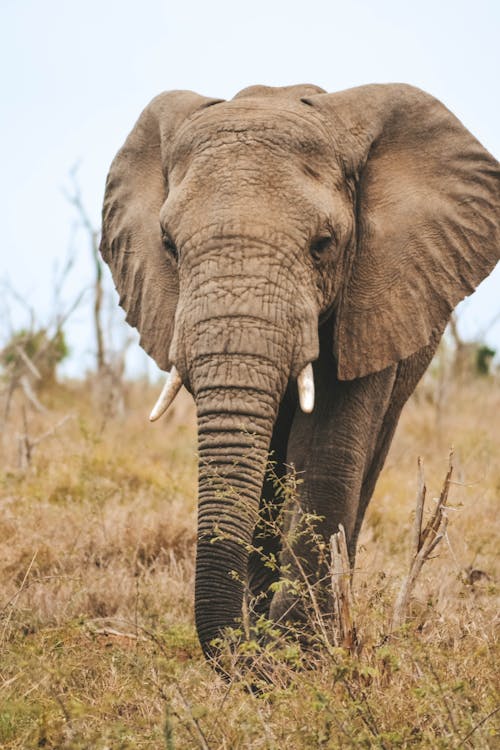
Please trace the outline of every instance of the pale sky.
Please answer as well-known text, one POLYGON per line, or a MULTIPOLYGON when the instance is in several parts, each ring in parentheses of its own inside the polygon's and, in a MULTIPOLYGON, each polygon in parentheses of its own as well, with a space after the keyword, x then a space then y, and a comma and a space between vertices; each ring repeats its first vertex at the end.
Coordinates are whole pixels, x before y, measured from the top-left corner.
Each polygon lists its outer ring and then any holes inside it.
MULTIPOLYGON (((496 0, 348 0, 252 0, 140 0, 0 0, 0 129, 0 196, 2 236, 0 281, 6 279, 36 309, 41 323, 48 320, 54 302, 53 281, 56 263, 60 268, 71 249, 77 260, 65 287, 65 299, 71 301, 90 278, 91 269, 85 233, 75 230, 75 212, 62 193, 72 167, 78 163, 78 177, 85 205, 94 224, 98 227, 105 178, 110 162, 143 108, 153 96, 167 89, 190 89, 204 95, 229 98, 248 84, 282 85, 309 82, 332 91, 372 82, 405 82, 421 87, 442 100, 496 158, 500 158, 500 2, 496 0)), ((464 337, 477 337, 500 310, 500 267, 461 308, 460 325, 464 337)), ((92 364, 90 307, 83 306, 71 319, 67 334, 73 353, 65 371, 74 375, 92 364)), ((8 334, 5 294, 0 287, 0 346, 8 334)), ((26 312, 9 300, 12 324, 19 327, 26 312)), ((486 341, 500 349, 500 321, 489 332, 486 341)), ((133 348, 130 365, 136 373, 146 366, 133 348)))

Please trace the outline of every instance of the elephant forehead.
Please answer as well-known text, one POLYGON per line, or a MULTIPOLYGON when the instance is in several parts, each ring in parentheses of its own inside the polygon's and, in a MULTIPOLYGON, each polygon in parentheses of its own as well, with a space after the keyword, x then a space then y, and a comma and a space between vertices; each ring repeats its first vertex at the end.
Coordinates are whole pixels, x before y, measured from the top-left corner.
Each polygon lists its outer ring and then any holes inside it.
POLYGON ((225 145, 261 145, 272 150, 281 149, 311 158, 316 155, 323 158, 331 152, 331 143, 329 137, 320 120, 306 112, 302 112, 298 106, 282 107, 271 106, 265 102, 249 102, 232 100, 198 112, 179 132, 174 142, 171 159, 176 162, 186 159, 191 154, 225 145))

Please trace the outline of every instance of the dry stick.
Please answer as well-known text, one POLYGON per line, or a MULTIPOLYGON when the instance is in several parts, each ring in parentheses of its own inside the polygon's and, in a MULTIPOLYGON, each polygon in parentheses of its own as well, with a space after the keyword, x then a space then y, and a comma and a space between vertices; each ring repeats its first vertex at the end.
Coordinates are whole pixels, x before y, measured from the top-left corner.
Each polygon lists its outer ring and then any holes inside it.
POLYGON ((39 400, 36 395, 31 386, 27 377, 24 374, 19 380, 19 384, 20 384, 25 395, 27 399, 39 413, 44 413, 48 411, 39 400))
POLYGON ((103 635, 109 637, 116 637, 136 640, 146 642, 149 640, 136 634, 123 632, 116 630, 112 628, 92 628, 88 627, 90 632, 95 635, 103 635))
POLYGON ((358 641, 352 611, 352 596, 350 582, 351 574, 345 532, 343 525, 339 523, 339 531, 331 536, 330 541, 331 559, 332 563, 331 570, 331 581, 336 619, 336 630, 335 637, 336 645, 346 648, 351 652, 355 651, 358 645, 358 641))
MULTIPOLYGON (((36 319, 35 313, 35 309, 31 307, 22 294, 18 293, 11 285, 9 281, 2 281, 1 284, 5 291, 3 296, 7 298, 9 294, 15 301, 28 312, 30 320, 29 329, 32 330, 33 325, 36 319)), ((10 327, 10 334, 13 335, 12 324, 10 327)))
POLYGON ((449 457, 449 466, 438 501, 431 518, 422 532, 421 528, 426 490, 421 457, 418 461, 418 485, 416 514, 412 542, 412 554, 409 572, 402 584, 396 600, 391 626, 391 631, 397 630, 405 621, 410 596, 422 567, 444 536, 448 521, 444 511, 446 506, 453 469, 453 450, 449 457))
POLYGON ((25 364, 30 371, 37 380, 41 380, 42 377, 38 369, 32 360, 21 346, 16 345, 15 349, 18 354, 25 364))
POLYGON ((416 508, 415 519, 413 531, 412 558, 414 558, 418 553, 420 549, 421 536, 423 513, 426 494, 426 488, 424 475, 422 458, 419 456, 417 461, 418 465, 418 480, 417 485, 416 508))
MULTIPOLYGON (((201 750, 210 750, 202 732, 200 738, 200 729, 197 720, 190 713, 188 718, 189 722, 185 721, 176 710, 170 708, 170 701, 168 696, 158 682, 158 678, 154 676, 153 681, 161 697, 165 702, 166 714, 164 728, 164 734, 167 750, 175 750, 173 725, 170 719, 170 714, 176 717, 181 723, 185 725, 190 736, 194 741, 198 740, 200 743, 201 750), (194 727, 194 734, 191 725, 194 727)), ((190 709, 189 704, 183 702, 184 707, 189 713, 190 709)), ((177 684, 174 680, 174 685, 177 690, 177 684)))
POLYGON ((379 736, 379 730, 369 703, 365 693, 361 690, 361 701, 366 708, 366 715, 361 709, 359 705, 359 700, 355 691, 349 682, 345 677, 342 678, 342 682, 350 698, 353 705, 357 705, 357 714, 374 737, 379 739, 382 750, 387 750, 387 746, 379 736))
MULTIPOLYGON (((180 698, 199 739, 200 747, 204 750, 210 750, 206 737, 196 717, 193 715, 192 708, 182 692, 178 681, 174 678, 172 683, 180 698)), ((151 641, 157 645, 164 657, 170 658, 160 638, 152 631, 144 626, 136 625, 137 629, 142 631, 151 641)), ((160 684, 155 681, 156 686, 158 689, 162 698, 168 702, 168 697, 160 684)), ((129 624, 134 624, 130 620, 123 618, 116 618, 115 622, 123 622, 129 624)), ((94 618, 94 621, 99 620, 108 618, 94 618)), ((95 628, 89 628, 91 632, 95 632, 95 628)))
POLYGON ((458 728, 455 719, 452 709, 451 709, 448 697, 446 694, 440 679, 430 660, 426 660, 427 665, 436 684, 443 704, 451 726, 455 734, 459 736, 458 728))
POLYGON ((435 535, 438 533, 445 517, 443 511, 447 501, 453 468, 453 450, 451 450, 449 457, 449 466, 442 490, 431 519, 425 528, 422 534, 421 545, 424 545, 428 539, 431 533, 435 535))
POLYGON ((207 740, 202 730, 197 718, 193 715, 192 708, 182 692, 180 687, 178 683, 174 683, 175 688, 187 712, 197 734, 202 750, 210 750, 207 740))
POLYGON ((500 706, 498 706, 490 712, 477 723, 474 726, 468 733, 460 742, 456 747, 455 750, 459 750, 459 748, 463 747, 470 738, 487 720, 500 711, 500 706))
POLYGON ((0 686, 0 690, 7 688, 8 686, 12 684, 22 676, 24 675, 24 670, 21 670, 18 674, 8 679, 4 680, 2 684, 0 686))
POLYGON ((3 438, 5 438, 7 431, 5 427, 10 414, 10 409, 14 392, 16 387, 16 382, 14 377, 9 379, 7 387, 3 390, 7 391, 7 395, 3 411, 2 418, 2 426, 1 433, 3 438))
POLYGON ((24 434, 18 436, 20 451, 19 465, 22 470, 26 469, 29 465, 31 461, 33 450, 39 443, 46 439, 55 435, 56 431, 70 419, 74 417, 74 414, 67 414, 51 428, 37 437, 32 439, 29 437, 25 410, 23 408, 24 428, 24 434))
POLYGON ((23 471, 27 469, 30 463, 31 457, 31 446, 28 431, 28 424, 25 406, 23 403, 22 408, 22 414, 24 433, 17 436, 18 440, 18 468, 23 471))
POLYGON ((11 601, 11 605, 5 621, 0 640, 0 643, 4 641, 11 617, 18 600, 23 590, 36 558, 39 550, 35 550, 17 593, 11 601))

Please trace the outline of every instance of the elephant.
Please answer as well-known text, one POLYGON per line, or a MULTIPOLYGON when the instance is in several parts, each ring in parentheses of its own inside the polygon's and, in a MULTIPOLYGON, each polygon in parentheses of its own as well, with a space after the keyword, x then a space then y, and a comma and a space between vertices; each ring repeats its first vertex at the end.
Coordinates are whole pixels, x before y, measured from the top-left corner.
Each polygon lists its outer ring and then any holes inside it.
POLYGON ((331 93, 312 84, 280 87, 251 86, 228 101, 179 90, 161 93, 145 108, 109 169, 104 196, 101 253, 111 270, 128 323, 139 330, 141 346, 169 376, 150 418, 157 419, 168 407, 183 383, 196 403, 199 460, 195 608, 197 634, 205 655, 214 656, 217 640, 240 620, 247 595, 254 598, 256 612, 276 623, 302 621, 294 587, 279 584, 299 565, 311 585, 321 584, 326 565, 321 550, 342 523, 352 565, 360 527, 404 406, 430 362, 453 308, 493 270, 500 256, 500 165, 449 110, 432 95, 406 84, 371 84, 331 93), (276 477, 284 478, 292 465, 301 479, 288 523, 289 544, 269 520, 278 516, 283 494, 276 491, 276 477), (314 542, 291 532, 305 515, 314 519, 314 542), (265 565, 271 555, 280 565, 265 565))

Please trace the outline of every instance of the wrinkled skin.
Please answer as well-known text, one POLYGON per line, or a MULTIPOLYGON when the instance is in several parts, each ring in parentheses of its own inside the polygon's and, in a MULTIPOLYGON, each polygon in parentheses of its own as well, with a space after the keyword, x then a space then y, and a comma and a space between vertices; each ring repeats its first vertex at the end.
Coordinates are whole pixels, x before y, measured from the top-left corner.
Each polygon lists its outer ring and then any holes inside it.
MULTIPOLYGON (((197 630, 205 653, 211 653, 210 642, 240 619, 245 587, 258 597, 257 609, 277 620, 302 617, 288 588, 271 595, 267 587, 279 574, 263 565, 261 555, 247 552, 252 539, 267 553, 280 554, 280 538, 257 524, 261 504, 270 502, 276 515, 279 500, 265 470, 271 454, 278 477, 293 463, 302 478, 292 531, 301 511, 322 517, 315 529, 325 541, 344 524, 352 561, 362 520, 391 441, 402 408, 428 365, 453 307, 495 267, 500 249, 499 165, 441 103, 423 92, 404 85, 369 86, 329 95, 312 85, 275 89, 252 86, 227 103, 184 92, 160 94, 146 109, 110 169, 104 202, 102 252, 111 269, 129 322, 141 332, 141 344, 164 370, 174 365, 197 405, 199 441, 199 506, 195 604, 197 630), (312 361, 317 395, 313 412, 305 415, 298 406, 296 377, 312 361)), ((298 558, 313 583, 324 574, 316 546, 291 535, 291 545, 281 551, 281 564, 294 568, 298 558)))

